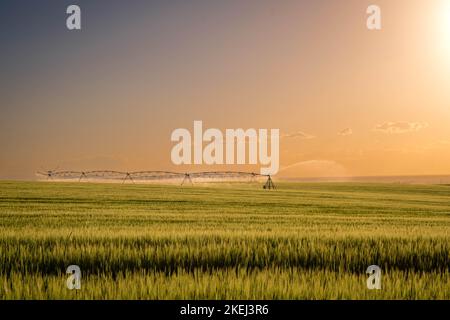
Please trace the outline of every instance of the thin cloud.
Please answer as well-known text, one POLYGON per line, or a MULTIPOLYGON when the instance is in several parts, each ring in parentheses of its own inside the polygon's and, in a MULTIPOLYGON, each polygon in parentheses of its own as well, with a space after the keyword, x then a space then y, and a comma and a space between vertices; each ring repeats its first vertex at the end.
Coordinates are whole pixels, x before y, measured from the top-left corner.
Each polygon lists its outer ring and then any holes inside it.
POLYGON ((350 128, 346 128, 344 129, 338 133, 339 135, 344 136, 352 135, 353 133, 352 129, 350 128))
POLYGON ((316 137, 310 134, 306 133, 302 131, 298 131, 293 133, 284 134, 280 137, 285 138, 292 138, 307 139, 311 139, 316 138, 316 137))
POLYGON ((424 122, 384 122, 386 123, 379 124, 375 126, 374 131, 383 132, 383 133, 392 134, 398 134, 410 132, 416 132, 420 130, 428 127, 428 123, 424 122))

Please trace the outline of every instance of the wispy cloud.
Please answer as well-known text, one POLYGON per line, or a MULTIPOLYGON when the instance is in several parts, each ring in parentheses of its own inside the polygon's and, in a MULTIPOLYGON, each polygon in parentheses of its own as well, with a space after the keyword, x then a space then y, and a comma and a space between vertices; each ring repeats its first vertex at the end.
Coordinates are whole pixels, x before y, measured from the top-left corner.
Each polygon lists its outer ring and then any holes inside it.
POLYGON ((281 135, 282 138, 293 138, 306 139, 310 139, 317 138, 313 135, 309 134, 302 131, 298 131, 296 132, 284 134, 281 135))
POLYGON ((338 133, 338 135, 345 136, 352 135, 353 133, 352 129, 350 128, 346 128, 344 129, 338 133))
POLYGON ((391 134, 397 134, 411 132, 415 132, 428 127, 428 123, 424 122, 407 122, 401 121, 399 122, 386 122, 375 126, 374 131, 376 131, 391 134))

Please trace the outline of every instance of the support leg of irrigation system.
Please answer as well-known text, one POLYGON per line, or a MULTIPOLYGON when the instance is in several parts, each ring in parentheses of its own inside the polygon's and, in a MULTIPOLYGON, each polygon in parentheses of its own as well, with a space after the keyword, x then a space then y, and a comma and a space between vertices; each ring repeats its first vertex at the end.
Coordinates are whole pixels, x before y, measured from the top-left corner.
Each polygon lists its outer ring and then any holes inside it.
POLYGON ((192 186, 193 184, 193 182, 192 181, 189 173, 185 173, 185 175, 183 181, 182 181, 181 185, 182 187, 187 179, 191 184, 192 186))
POLYGON ((268 175, 268 178, 264 186, 263 185, 263 189, 268 189, 268 190, 272 189, 276 189, 274 184, 272 180, 270 175, 268 175))
POLYGON ((127 172, 125 178, 123 180, 122 184, 124 184, 128 178, 129 179, 134 183, 133 184, 135 183, 133 179, 130 174, 130 173, 127 172))
POLYGON ((85 174, 83 171, 79 178, 79 182, 81 182, 82 178, 87 176, 85 174))

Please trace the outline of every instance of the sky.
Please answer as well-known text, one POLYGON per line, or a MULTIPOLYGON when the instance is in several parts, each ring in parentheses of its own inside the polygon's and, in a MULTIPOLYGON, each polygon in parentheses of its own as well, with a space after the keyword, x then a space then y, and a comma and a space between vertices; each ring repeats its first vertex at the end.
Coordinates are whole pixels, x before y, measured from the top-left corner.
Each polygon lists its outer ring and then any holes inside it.
POLYGON ((55 169, 88 170, 101 169, 135 171, 150 170, 196 171, 213 169, 254 170, 260 166, 175 166, 171 160, 171 132, 178 128, 192 129, 194 120, 202 120, 204 128, 280 128, 280 177, 316 177, 450 174, 450 0, 323 0, 311 1, 289 0, 226 0, 113 1, 1 0, 0 5, 0 179, 35 179, 35 171, 55 169), (82 30, 70 31, 66 28, 66 9, 72 3, 81 7, 82 30), (382 30, 368 30, 366 9, 373 3, 381 8, 382 30))

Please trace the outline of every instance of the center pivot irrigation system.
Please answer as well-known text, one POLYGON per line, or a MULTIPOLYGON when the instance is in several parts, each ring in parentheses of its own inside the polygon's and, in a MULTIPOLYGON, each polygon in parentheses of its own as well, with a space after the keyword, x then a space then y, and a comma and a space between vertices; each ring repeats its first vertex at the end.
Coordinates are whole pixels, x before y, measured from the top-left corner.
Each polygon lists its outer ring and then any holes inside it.
POLYGON ((124 183, 128 180, 132 182, 161 181, 172 181, 181 180, 181 187, 186 183, 193 185, 193 181, 197 180, 204 181, 210 181, 219 180, 223 181, 235 180, 255 182, 257 178, 266 177, 267 179, 263 187, 265 189, 275 189, 275 186, 270 175, 263 175, 255 173, 227 171, 220 171, 183 173, 164 171, 146 171, 128 172, 110 171, 106 170, 100 171, 63 171, 50 170, 46 171, 38 171, 36 176, 50 180, 59 180, 94 181, 120 181, 124 183))

